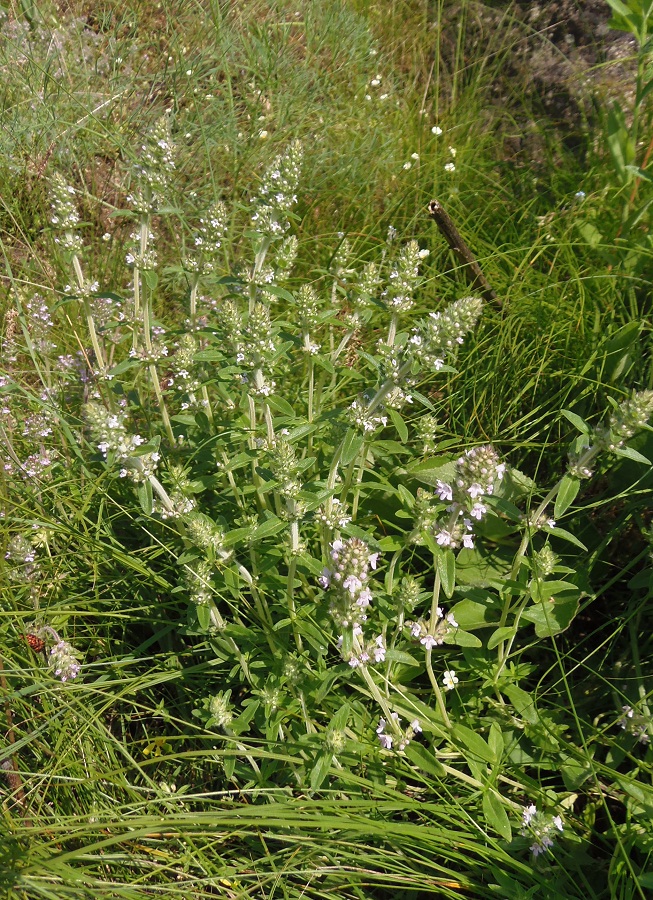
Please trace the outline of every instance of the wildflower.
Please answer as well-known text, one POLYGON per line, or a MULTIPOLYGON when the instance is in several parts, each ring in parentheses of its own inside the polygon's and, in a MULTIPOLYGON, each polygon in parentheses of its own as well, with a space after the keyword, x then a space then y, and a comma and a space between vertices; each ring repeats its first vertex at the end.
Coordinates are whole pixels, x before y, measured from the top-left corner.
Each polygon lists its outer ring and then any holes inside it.
POLYGON ((111 413, 99 404, 92 402, 85 405, 85 416, 100 451, 106 460, 110 451, 115 452, 116 460, 121 466, 120 477, 129 477, 136 483, 141 483, 150 479, 156 471, 160 457, 158 451, 147 451, 140 449, 146 441, 139 435, 128 435, 125 423, 125 415, 121 413, 111 413))
POLYGON ((71 644, 65 641, 60 639, 50 648, 48 659, 49 666, 57 677, 63 682, 75 679, 79 673, 81 667, 75 657, 75 651, 71 644))
POLYGON ((155 212, 164 203, 171 184, 171 178, 175 170, 174 152, 175 148, 171 135, 171 121, 169 115, 164 115, 158 119, 145 136, 141 149, 141 155, 134 167, 134 173, 139 187, 127 198, 137 212, 147 214, 155 212))
POLYGON ((320 584, 331 593, 330 613, 337 626, 342 629, 349 629, 360 625, 366 618, 364 611, 370 603, 372 598, 371 590, 368 586, 369 569, 375 567, 378 554, 370 552, 368 545, 358 538, 350 538, 345 542, 336 539, 331 546, 332 567, 325 569, 320 577, 320 584))
POLYGON ((445 615, 442 609, 439 606, 436 613, 436 626, 430 631, 427 623, 421 619, 414 622, 406 622, 406 625, 410 628, 411 636, 419 641, 426 650, 431 650, 437 646, 441 646, 448 637, 458 628, 458 624, 455 620, 452 614, 445 615))
POLYGON ((447 162, 444 166, 444 170, 447 172, 454 172, 456 169, 455 163, 451 162, 447 162))
POLYGON ((425 319, 421 320, 413 330, 409 343, 409 350, 415 358, 424 365, 437 369, 441 368, 446 358, 454 354, 459 345, 463 343, 465 335, 475 327, 484 303, 480 298, 467 297, 452 303, 442 311, 432 313, 425 319))
POLYGON ((434 125, 431 129, 432 134, 436 136, 440 136, 443 132, 442 128, 437 125, 434 125))
POLYGON ((391 749, 395 741, 397 745, 397 749, 401 752, 404 751, 407 745, 414 739, 415 735, 421 733, 422 729, 418 719, 414 719, 405 730, 401 729, 400 724, 401 721, 397 713, 393 712, 391 716, 390 730, 392 733, 387 732, 388 723, 385 718, 380 718, 376 731, 380 745, 384 749, 391 749))
POLYGON ((394 312, 405 312, 411 309, 414 304, 413 295, 420 285, 422 280, 419 275, 419 261, 424 258, 417 242, 412 240, 402 250, 398 259, 390 266, 389 283, 387 290, 382 294, 382 298, 388 308, 394 312))
POLYGON ((563 822, 560 816, 553 816, 547 813, 539 812, 533 803, 524 808, 522 815, 522 827, 521 834, 535 839, 530 849, 535 857, 553 847, 554 837, 563 832, 563 822))
POLYGON ((454 670, 446 670, 443 674, 443 683, 446 690, 450 691, 454 689, 459 680, 454 670))
POLYGON ((253 198, 255 209, 251 217, 253 226, 258 233, 273 237, 282 236, 290 226, 288 214, 297 201, 297 195, 303 152, 300 142, 295 140, 284 153, 275 158, 264 174, 258 198, 253 198))
POLYGON ((208 710, 211 717, 207 723, 208 727, 215 726, 219 728, 228 728, 233 719, 233 708, 229 701, 230 700, 231 690, 212 696, 208 702, 208 710))
POLYGON ((186 268, 199 274, 207 274, 214 271, 222 249, 228 226, 228 216, 227 209, 224 203, 220 201, 211 206, 205 215, 199 219, 199 229, 193 240, 194 246, 199 249, 197 256, 186 258, 184 262, 186 268))
POLYGON ((618 721, 621 728, 628 733, 635 736, 640 743, 647 744, 650 742, 650 733, 652 726, 651 719, 637 711, 629 705, 624 705, 622 708, 622 715, 618 721))

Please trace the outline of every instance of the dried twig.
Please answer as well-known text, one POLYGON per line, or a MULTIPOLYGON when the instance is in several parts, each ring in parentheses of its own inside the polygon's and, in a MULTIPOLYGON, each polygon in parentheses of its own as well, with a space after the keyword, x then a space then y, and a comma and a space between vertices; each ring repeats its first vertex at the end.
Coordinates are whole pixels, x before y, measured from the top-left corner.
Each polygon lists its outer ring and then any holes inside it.
POLYGON ((429 214, 462 264, 464 275, 471 287, 480 291, 486 301, 493 302, 501 308, 502 302, 485 277, 476 259, 458 231, 449 215, 437 200, 432 200, 428 207, 429 214))

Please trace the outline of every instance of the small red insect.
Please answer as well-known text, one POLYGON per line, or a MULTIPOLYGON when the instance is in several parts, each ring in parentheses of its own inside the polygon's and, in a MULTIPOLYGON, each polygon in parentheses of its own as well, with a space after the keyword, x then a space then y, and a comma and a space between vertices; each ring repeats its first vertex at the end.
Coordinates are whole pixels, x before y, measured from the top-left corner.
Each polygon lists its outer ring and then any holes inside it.
POLYGON ((25 635, 25 639, 28 644, 32 650, 36 653, 40 653, 44 651, 45 647, 45 641, 36 635, 32 633, 25 635))

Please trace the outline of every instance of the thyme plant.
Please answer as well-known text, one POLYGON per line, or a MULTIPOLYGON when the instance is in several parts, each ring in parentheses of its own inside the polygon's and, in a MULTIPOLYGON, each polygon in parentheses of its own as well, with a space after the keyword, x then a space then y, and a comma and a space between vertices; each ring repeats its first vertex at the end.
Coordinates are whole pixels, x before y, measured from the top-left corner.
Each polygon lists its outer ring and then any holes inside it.
MULTIPOLYGON (((48 485, 59 469, 98 486, 98 501, 117 511, 113 541, 144 554, 173 628, 172 642, 211 662, 203 696, 189 697, 195 719, 227 751, 221 759, 224 782, 291 785, 314 793, 336 778, 359 741, 379 760, 389 759, 474 791, 487 827, 525 852, 551 854, 555 839, 581 840, 568 820, 573 790, 540 790, 532 778, 528 796, 511 767, 542 720, 521 683, 532 670, 522 659, 523 647, 551 641, 573 621, 588 590, 582 578, 560 560, 565 545, 584 550, 578 537, 558 524, 585 485, 619 457, 648 462, 628 444, 653 414, 653 391, 625 392, 601 423, 591 425, 570 411, 565 414, 578 430, 566 470, 551 488, 541 488, 511 464, 510 454, 484 441, 464 448, 440 438, 436 389, 444 389, 465 345, 483 325, 484 301, 467 295, 422 314, 425 288, 420 268, 428 254, 415 239, 399 247, 392 231, 376 259, 358 265, 344 235, 317 277, 305 276, 300 216, 302 147, 294 142, 271 161, 244 210, 221 199, 194 219, 175 194, 175 151, 170 118, 162 118, 145 137, 121 215, 133 229, 123 251, 130 279, 122 286, 97 283, 78 211, 78 188, 57 174, 52 181, 52 233, 68 267, 63 290, 44 296, 17 290, 5 325, 2 444, 4 471, 12 474, 6 509, 33 502, 37 519, 49 505, 48 485), (301 746, 303 768, 271 763, 265 774, 246 748, 248 739, 301 746), (55 320, 71 326, 79 348, 58 347, 55 320), (186 306, 183 316, 168 315, 170 301, 186 306), (170 234, 177 236, 176 259, 170 261, 170 234)), ((75 649, 65 638, 71 621, 50 621, 40 574, 57 536, 45 528, 25 528, 16 514, 6 560, 17 588, 16 613, 34 653, 45 653, 50 676, 69 686, 90 676, 83 660, 84 628, 77 622, 75 649)), ((651 718, 637 711, 638 735, 650 736, 651 718)), ((560 765, 552 751, 539 765, 560 765)), ((636 720, 626 712, 623 728, 636 720)))

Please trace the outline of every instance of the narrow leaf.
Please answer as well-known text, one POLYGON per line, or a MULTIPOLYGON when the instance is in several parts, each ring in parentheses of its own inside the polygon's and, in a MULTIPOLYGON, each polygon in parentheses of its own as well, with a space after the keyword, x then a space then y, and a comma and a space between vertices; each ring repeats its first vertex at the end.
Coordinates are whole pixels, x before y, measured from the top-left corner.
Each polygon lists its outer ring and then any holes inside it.
POLYGON ((554 510, 554 516, 556 519, 563 515, 574 501, 580 489, 580 479, 568 474, 563 477, 556 499, 554 510))

